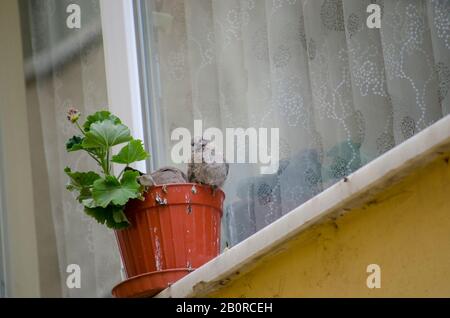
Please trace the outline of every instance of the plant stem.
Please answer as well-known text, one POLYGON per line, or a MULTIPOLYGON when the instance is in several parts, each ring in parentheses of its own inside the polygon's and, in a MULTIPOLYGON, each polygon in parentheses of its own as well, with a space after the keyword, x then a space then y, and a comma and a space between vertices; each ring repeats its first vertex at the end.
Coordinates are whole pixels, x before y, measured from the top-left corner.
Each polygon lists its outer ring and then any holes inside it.
POLYGON ((99 159, 97 159, 93 153, 87 150, 86 151, 92 159, 94 159, 99 165, 103 165, 102 164, 99 159))
MULTIPOLYGON (((95 155, 95 154, 90 151, 86 149, 84 149, 89 155, 92 159, 94 159, 97 163, 103 167, 102 164, 102 163, 95 155)), ((84 131, 78 122, 79 121, 75 122, 75 124, 82 134, 85 135, 85 133, 84 131)))
POLYGON ((110 162, 109 157, 110 159, 110 152, 108 148, 106 156, 106 172, 108 176, 110 173, 110 162))
POLYGON ((75 122, 76 125, 83 135, 85 135, 85 133, 83 129, 81 127, 78 122, 75 122))
POLYGON ((120 173, 118 177, 118 179, 120 179, 125 171, 129 166, 128 163, 125 167, 120 173))

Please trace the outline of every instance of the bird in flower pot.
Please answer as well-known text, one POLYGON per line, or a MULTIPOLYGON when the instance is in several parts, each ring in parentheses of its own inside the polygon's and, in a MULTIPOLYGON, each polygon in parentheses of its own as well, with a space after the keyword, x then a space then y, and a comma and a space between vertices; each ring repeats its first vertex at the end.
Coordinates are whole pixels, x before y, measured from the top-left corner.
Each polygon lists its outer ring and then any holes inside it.
POLYGON ((223 186, 229 173, 229 164, 225 162, 224 155, 217 150, 213 141, 202 138, 193 138, 191 145, 191 161, 188 165, 188 178, 190 182, 203 184, 212 186, 214 190, 223 186))
POLYGON ((182 170, 174 167, 164 167, 157 170, 150 174, 146 174, 139 177, 139 181, 142 185, 147 186, 161 185, 173 183, 184 183, 188 182, 193 183, 197 183, 210 186, 214 189, 222 187, 225 182, 229 172, 229 164, 225 162, 223 155, 217 151, 212 141, 201 138, 193 138, 191 145, 191 160, 188 166, 187 176, 182 170))

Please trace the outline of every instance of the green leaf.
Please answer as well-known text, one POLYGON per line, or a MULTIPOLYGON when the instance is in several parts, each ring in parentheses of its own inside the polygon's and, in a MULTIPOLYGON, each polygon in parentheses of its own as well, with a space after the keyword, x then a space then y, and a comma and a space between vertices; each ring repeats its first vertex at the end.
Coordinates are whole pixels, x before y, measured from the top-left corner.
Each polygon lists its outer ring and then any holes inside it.
POLYGON ((111 206, 105 207, 107 208, 97 207, 93 208, 85 207, 84 211, 88 215, 94 218, 97 222, 101 224, 105 224, 109 228, 118 230, 123 229, 129 226, 130 224, 125 215, 123 211, 123 207, 111 206))
POLYGON ((81 202, 86 199, 91 198, 91 188, 96 180, 100 179, 100 176, 94 172, 72 172, 70 168, 66 167, 64 171, 70 178, 70 183, 65 187, 70 191, 75 191, 73 190, 79 191, 79 195, 77 198, 78 201, 81 202))
POLYGON ((120 206, 125 205, 129 199, 139 198, 141 191, 141 187, 137 180, 139 173, 134 171, 126 171, 123 176, 120 182, 115 176, 107 176, 94 182, 92 192, 92 197, 97 205, 104 208, 111 204, 120 206))
POLYGON ((81 201, 83 202, 81 202, 84 206, 85 207, 90 208, 94 208, 98 207, 94 200, 92 198, 91 196, 91 198, 87 198, 81 201))
POLYGON ((125 222, 125 223, 129 224, 129 222, 123 210, 124 209, 114 209, 113 212, 113 218, 115 222, 116 223, 120 224, 125 222))
POLYGON ((93 123, 101 122, 105 120, 110 120, 115 124, 121 124, 121 120, 117 117, 113 115, 108 111, 104 110, 95 113, 87 117, 86 121, 83 126, 83 127, 86 132, 90 131, 90 128, 93 123))
POLYGON ((112 157, 112 162, 123 164, 130 164, 138 161, 145 160, 149 155, 144 149, 143 145, 141 140, 132 140, 127 145, 122 148, 118 154, 112 157))
POLYGON ((77 199, 80 203, 84 200, 92 198, 91 188, 82 188, 79 192, 77 199))
POLYGON ((124 125, 120 124, 116 124, 110 120, 105 120, 101 122, 93 123, 90 127, 90 131, 86 135, 84 139, 82 144, 84 148, 108 148, 113 146, 119 144, 129 141, 132 139, 129 128, 124 125))
POLYGON ((83 138, 79 136, 74 136, 68 140, 66 144, 66 149, 68 152, 79 151, 77 150, 82 150, 83 148, 82 146, 83 138))
POLYGON ((91 171, 89 172, 72 172, 70 168, 66 167, 64 170, 66 174, 70 177, 71 181, 71 185, 78 188, 92 186, 94 182, 95 181, 101 177, 96 173, 91 171))

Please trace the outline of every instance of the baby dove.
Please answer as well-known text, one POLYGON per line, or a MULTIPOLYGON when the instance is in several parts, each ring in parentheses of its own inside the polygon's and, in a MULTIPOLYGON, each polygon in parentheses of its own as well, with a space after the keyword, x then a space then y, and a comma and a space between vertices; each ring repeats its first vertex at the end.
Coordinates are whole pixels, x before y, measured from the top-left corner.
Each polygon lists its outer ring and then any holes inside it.
POLYGON ((175 183, 188 183, 185 173, 179 169, 174 167, 163 167, 150 174, 140 176, 139 179, 140 184, 146 186, 161 185, 175 183))
POLYGON ((203 139, 197 139, 192 140, 192 150, 191 161, 188 165, 188 178, 189 182, 205 184, 215 187, 222 187, 228 175, 229 169, 229 164, 225 162, 223 154, 216 150, 213 142, 203 139))

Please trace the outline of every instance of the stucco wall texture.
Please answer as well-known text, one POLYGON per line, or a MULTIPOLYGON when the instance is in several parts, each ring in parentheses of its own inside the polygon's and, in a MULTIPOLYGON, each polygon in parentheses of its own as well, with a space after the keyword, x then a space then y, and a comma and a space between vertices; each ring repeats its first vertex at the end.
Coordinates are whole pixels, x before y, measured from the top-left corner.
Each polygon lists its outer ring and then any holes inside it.
POLYGON ((278 248, 278 252, 270 256, 261 258, 246 271, 224 286, 206 296, 213 297, 450 297, 450 171, 449 154, 445 154, 423 167, 416 170, 400 182, 387 188, 369 203, 348 212, 334 220, 330 220, 314 226, 304 231, 288 242, 278 248), (379 264, 381 271, 381 288, 368 289, 366 281, 370 273, 366 272, 368 264, 379 264))

